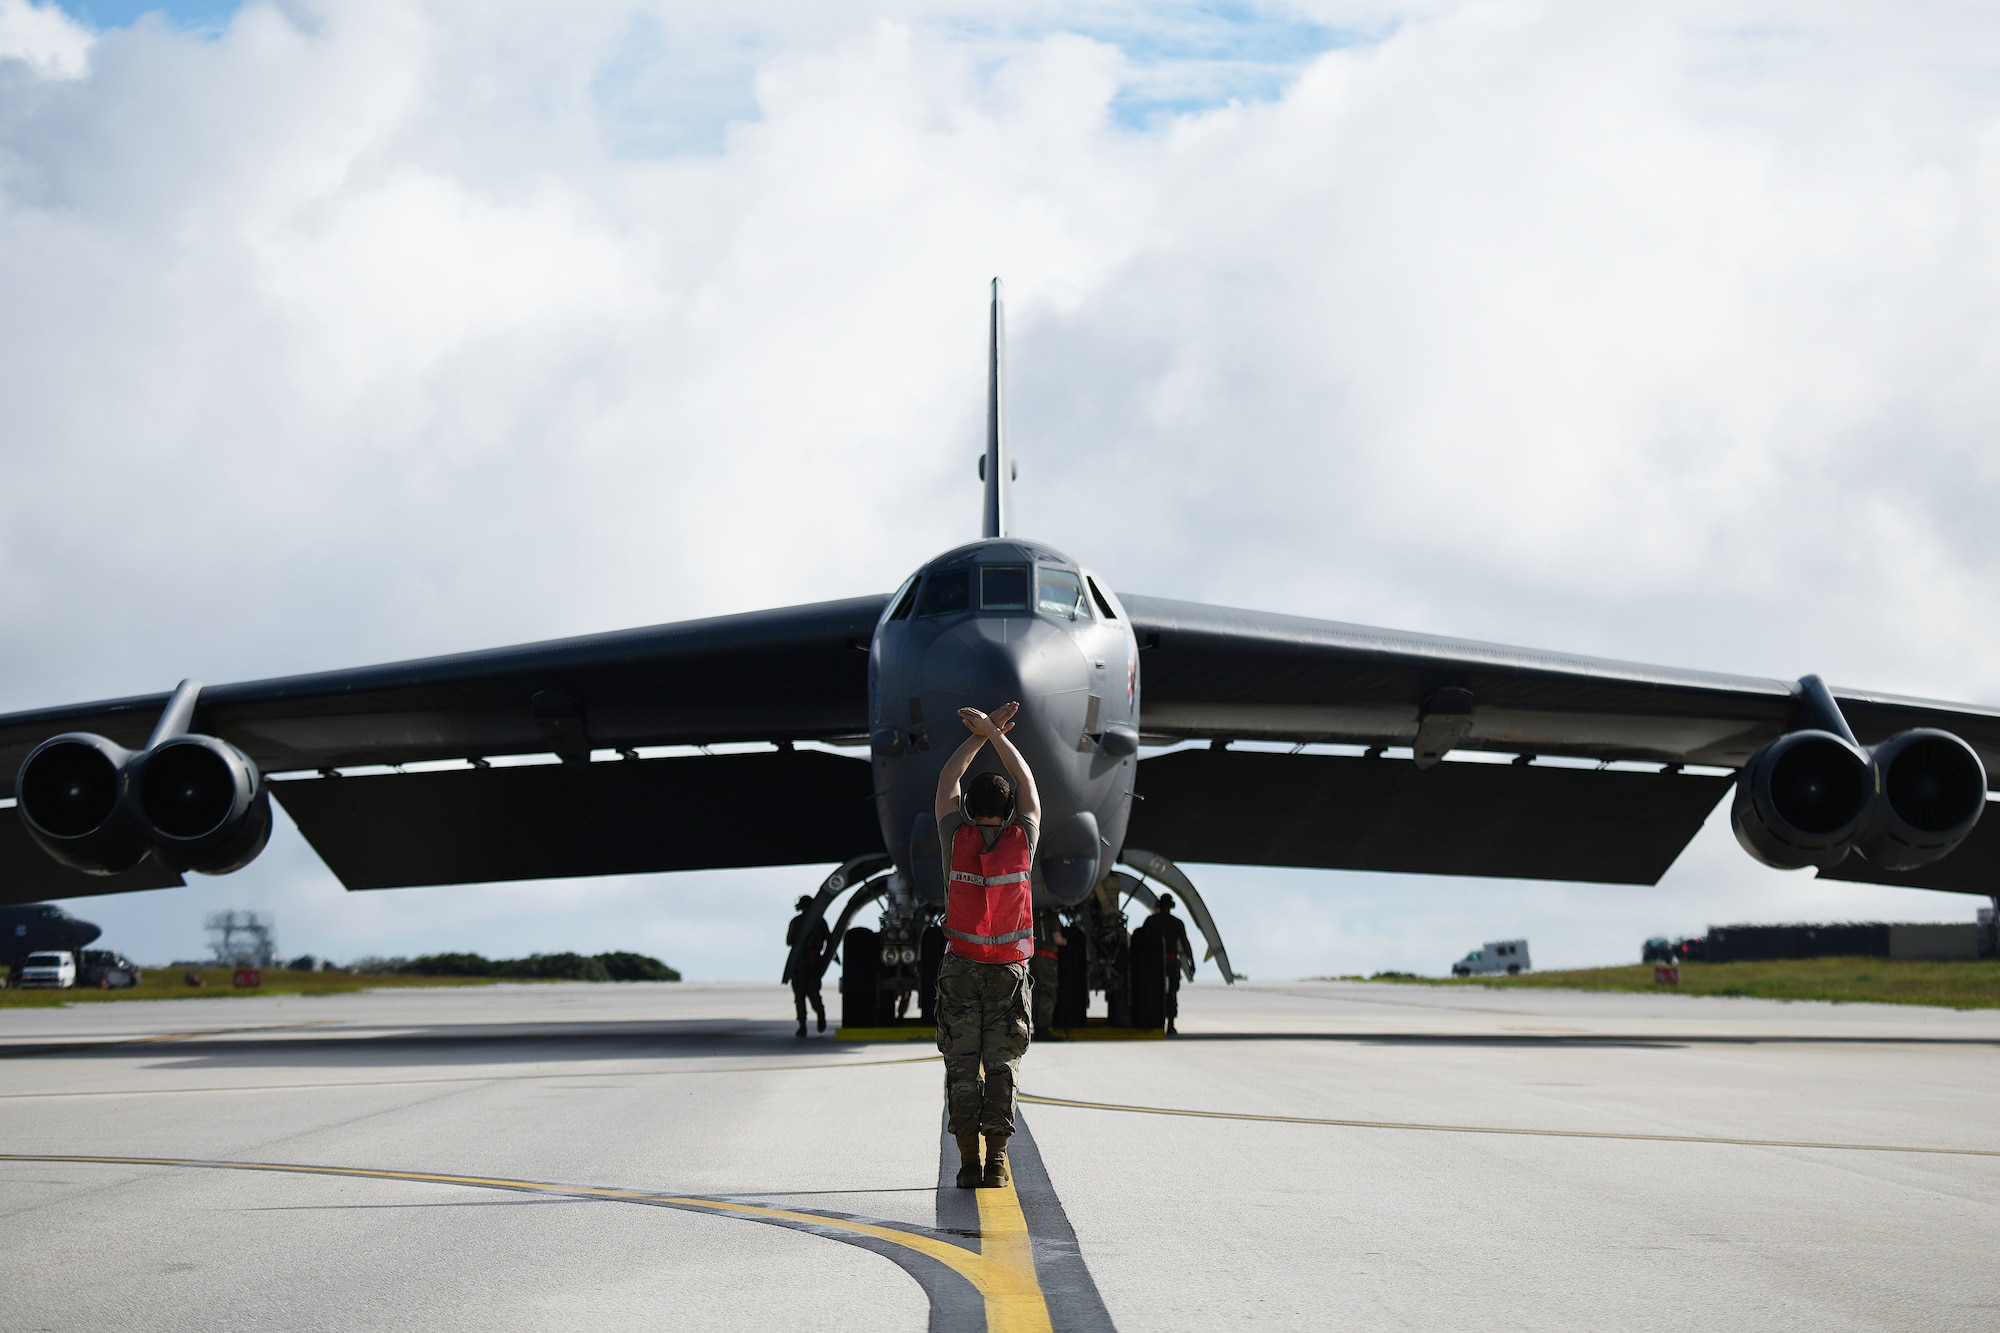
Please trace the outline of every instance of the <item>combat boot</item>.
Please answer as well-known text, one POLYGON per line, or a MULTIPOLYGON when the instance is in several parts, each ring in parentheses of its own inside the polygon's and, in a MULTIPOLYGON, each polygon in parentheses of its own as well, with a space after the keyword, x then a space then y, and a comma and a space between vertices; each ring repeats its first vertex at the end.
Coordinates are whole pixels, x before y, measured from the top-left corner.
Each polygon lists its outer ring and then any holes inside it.
POLYGON ((981 1184, 987 1188, 998 1188, 1011 1184, 1011 1173, 1006 1154, 1010 1135, 988 1134, 986 1138, 986 1162, 981 1184))
POLYGON ((956 1177, 956 1186, 960 1188, 976 1188, 981 1184, 982 1172, 980 1157, 980 1137, 977 1131, 958 1134, 956 1138, 961 1157, 961 1164, 956 1177))

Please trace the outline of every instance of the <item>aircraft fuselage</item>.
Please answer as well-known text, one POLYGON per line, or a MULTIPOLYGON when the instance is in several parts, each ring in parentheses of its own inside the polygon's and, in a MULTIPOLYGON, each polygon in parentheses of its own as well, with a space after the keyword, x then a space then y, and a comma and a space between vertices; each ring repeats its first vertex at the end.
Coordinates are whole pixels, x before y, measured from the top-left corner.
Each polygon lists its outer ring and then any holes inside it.
POLYGON ((75 951, 85 947, 101 936, 101 929, 95 924, 75 918, 59 907, 45 902, 0 907, 0 969, 18 966, 29 953, 48 950, 75 951))
MULTIPOLYGON (((1138 646, 1128 619, 1102 581, 1048 546, 1012 538, 995 538, 957 548, 935 558, 897 590, 872 637, 870 667, 871 762, 885 847, 919 900, 936 907, 944 904, 945 877, 932 809, 942 765, 968 735, 956 712, 966 705, 988 710, 1015 699, 1023 706, 1010 736, 1034 772, 1043 812, 1040 847, 1033 878, 1036 906, 1075 905, 1109 871, 1122 845, 1131 808, 1139 709, 1138 646)), ((1003 771, 990 747, 977 756, 971 771, 1003 771)))

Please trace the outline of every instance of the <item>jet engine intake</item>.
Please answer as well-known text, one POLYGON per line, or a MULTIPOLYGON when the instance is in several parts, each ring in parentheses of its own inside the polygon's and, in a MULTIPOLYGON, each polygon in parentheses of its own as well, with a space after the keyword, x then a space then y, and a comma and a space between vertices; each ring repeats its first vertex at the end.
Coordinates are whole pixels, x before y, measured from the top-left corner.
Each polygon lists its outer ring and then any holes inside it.
POLYGON ((244 867, 264 849, 272 827, 268 793, 258 766, 233 745, 209 736, 181 732, 134 754, 100 735, 69 732, 46 741, 30 754, 16 777, 17 804, 28 834, 58 863, 98 876, 132 870, 150 851, 172 869, 222 875, 244 867))
POLYGON ((17 807, 29 835, 54 861, 92 875, 112 875, 131 869, 148 853, 148 843, 124 799, 126 772, 133 754, 105 737, 80 732, 58 735, 36 747, 22 764, 16 780, 17 807))
POLYGON ((1757 860, 1780 869, 1833 865, 1844 859, 1868 825, 1874 781, 1869 757, 1859 746, 1828 730, 1800 730, 1783 735, 1754 754, 1739 776, 1730 820, 1739 842, 1757 860))
POLYGON ((267 845, 271 827, 268 793, 257 765, 228 742, 199 734, 183 734, 163 741, 138 757, 134 767, 137 804, 150 839, 163 862, 176 869, 223 875, 248 865, 267 845))
POLYGON ((1969 744, 1953 734, 1936 729, 1914 729, 1897 734, 1871 749, 1873 802, 1869 824, 1854 849, 1871 862, 1885 869, 1908 870, 1933 862, 1950 852, 1970 833, 1986 806, 1987 776, 1983 763, 1969 744))

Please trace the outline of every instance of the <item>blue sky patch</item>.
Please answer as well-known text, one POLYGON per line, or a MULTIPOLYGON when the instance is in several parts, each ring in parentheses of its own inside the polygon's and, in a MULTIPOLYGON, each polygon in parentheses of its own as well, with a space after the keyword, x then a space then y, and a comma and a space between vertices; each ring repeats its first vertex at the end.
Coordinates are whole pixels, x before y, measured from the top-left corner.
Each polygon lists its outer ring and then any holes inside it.
POLYGON ((1131 64, 1133 76, 1111 105, 1115 121, 1126 129, 1151 129, 1165 120, 1235 102, 1269 101, 1278 97, 1307 63, 1327 51, 1378 41, 1384 34, 1356 32, 1316 22, 1288 10, 1240 3, 1194 4, 1153 7, 1126 20, 1102 25, 1080 24, 1068 30, 1119 48, 1131 64))
POLYGON ((159 13, 175 28, 195 30, 223 28, 240 7, 240 0, 61 0, 61 7, 73 17, 98 30, 129 27, 146 13, 159 13))

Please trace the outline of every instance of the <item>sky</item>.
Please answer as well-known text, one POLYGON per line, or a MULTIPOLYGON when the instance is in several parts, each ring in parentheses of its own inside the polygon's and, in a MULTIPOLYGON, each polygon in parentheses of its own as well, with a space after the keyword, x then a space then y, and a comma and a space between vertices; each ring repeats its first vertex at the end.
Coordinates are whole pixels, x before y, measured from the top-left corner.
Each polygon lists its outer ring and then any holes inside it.
MULTIPOLYGON (((446 652, 878 591, 977 531, 986 280, 1006 278, 1020 529, 1085 561, 1121 590, 1721 671, 2000 703, 1994 515, 2000 479, 2000 13, 1972 4, 1321 2, 1216 5, 387 0, 175 5, 0 0, 0 711, 446 652)), ((1436 973, 1483 940, 1526 936, 1540 967, 1635 960, 1641 939, 1743 920, 1972 920, 1973 899, 1821 882, 1760 867, 1734 847, 1723 809, 1655 888, 1194 866, 1238 967, 1258 980, 1392 969, 1436 973)), ((702 979, 776 979, 788 906, 824 867, 346 895, 283 819, 268 853, 239 875, 71 906, 142 960, 199 956, 205 913, 233 906, 270 912, 285 950, 333 956, 641 948, 702 979)))

